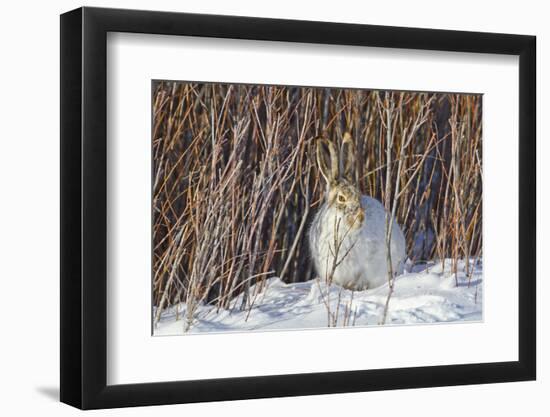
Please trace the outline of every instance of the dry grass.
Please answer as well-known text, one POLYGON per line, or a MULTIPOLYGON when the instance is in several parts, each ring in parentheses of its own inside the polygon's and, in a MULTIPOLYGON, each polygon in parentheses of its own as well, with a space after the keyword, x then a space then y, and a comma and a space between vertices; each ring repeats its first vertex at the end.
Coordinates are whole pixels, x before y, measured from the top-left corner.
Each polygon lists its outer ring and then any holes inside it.
POLYGON ((191 327, 195 307, 205 301, 223 308, 249 308, 258 296, 248 289, 255 283, 258 290, 267 277, 278 276, 287 282, 305 281, 314 277, 307 245, 307 229, 316 210, 322 202, 324 185, 315 164, 313 140, 321 134, 340 144, 344 133, 351 132, 357 147, 356 179, 363 193, 376 197, 392 211, 406 234, 408 253, 413 262, 449 257, 455 260, 482 256, 481 229, 482 161, 481 146, 481 96, 295 87, 155 82, 153 90, 153 298, 158 314, 166 307, 182 301, 187 303, 186 324, 191 327), (245 293, 239 306, 234 304, 235 294, 245 293))

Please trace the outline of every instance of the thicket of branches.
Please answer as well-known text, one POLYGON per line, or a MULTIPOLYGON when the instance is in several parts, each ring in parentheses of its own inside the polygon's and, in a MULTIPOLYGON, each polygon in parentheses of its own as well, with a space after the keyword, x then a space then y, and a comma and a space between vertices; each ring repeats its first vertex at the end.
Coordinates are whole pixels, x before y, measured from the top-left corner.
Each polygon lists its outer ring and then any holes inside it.
POLYGON ((339 145, 345 132, 351 133, 357 147, 356 180, 362 192, 390 204, 406 235, 408 254, 413 262, 450 258, 454 260, 480 258, 482 249, 482 188, 481 95, 353 90, 349 89, 155 82, 153 88, 153 299, 158 315, 165 307, 186 301, 189 324, 195 307, 205 301, 222 308, 248 308, 258 295, 248 290, 254 283, 259 290, 267 277, 278 276, 286 282, 304 281, 315 277, 307 245, 307 229, 316 210, 322 202, 324 185, 315 163, 315 139, 322 134, 339 145), (232 305, 236 295, 244 293, 238 306, 232 305))

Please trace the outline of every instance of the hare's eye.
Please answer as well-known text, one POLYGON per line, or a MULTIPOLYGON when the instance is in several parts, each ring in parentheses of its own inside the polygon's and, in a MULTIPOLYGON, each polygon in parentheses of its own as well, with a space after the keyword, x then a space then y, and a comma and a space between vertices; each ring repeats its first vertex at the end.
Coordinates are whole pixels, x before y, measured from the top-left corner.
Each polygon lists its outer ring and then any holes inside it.
POLYGON ((337 198, 339 203, 344 203, 346 202, 346 198, 341 194, 338 194, 337 198))

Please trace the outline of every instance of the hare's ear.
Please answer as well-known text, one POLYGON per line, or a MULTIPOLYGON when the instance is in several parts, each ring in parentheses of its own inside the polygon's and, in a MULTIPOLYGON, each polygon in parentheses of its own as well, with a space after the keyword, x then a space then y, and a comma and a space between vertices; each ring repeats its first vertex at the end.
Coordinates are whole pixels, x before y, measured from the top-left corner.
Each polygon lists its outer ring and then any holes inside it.
POLYGON ((342 168, 342 176, 349 181, 353 182, 355 178, 354 174, 356 162, 356 156, 355 145, 352 138, 350 132, 345 132, 343 139, 340 153, 342 168))
POLYGON ((317 161, 320 172, 329 186, 334 185, 338 178, 338 156, 334 144, 328 140, 322 137, 317 139, 316 152, 317 161))

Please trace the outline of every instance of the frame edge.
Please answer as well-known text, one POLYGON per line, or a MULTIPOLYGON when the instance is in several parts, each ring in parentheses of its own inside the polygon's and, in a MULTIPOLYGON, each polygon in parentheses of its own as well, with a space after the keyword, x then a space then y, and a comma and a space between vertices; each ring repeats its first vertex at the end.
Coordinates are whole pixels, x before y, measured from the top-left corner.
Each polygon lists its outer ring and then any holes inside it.
POLYGON ((536 36, 525 36, 522 49, 519 55, 519 129, 518 133, 519 147, 519 258, 519 304, 519 324, 518 335, 519 343, 518 358, 528 380, 536 380, 536 364, 537 360, 536 335, 536 207, 536 42, 536 36))
POLYGON ((82 265, 81 246, 81 197, 82 193, 81 174, 82 84, 82 9, 77 9, 60 15, 60 195, 60 401, 78 408, 82 408, 82 345, 81 332, 82 304, 81 300, 82 280, 81 269, 82 265))

